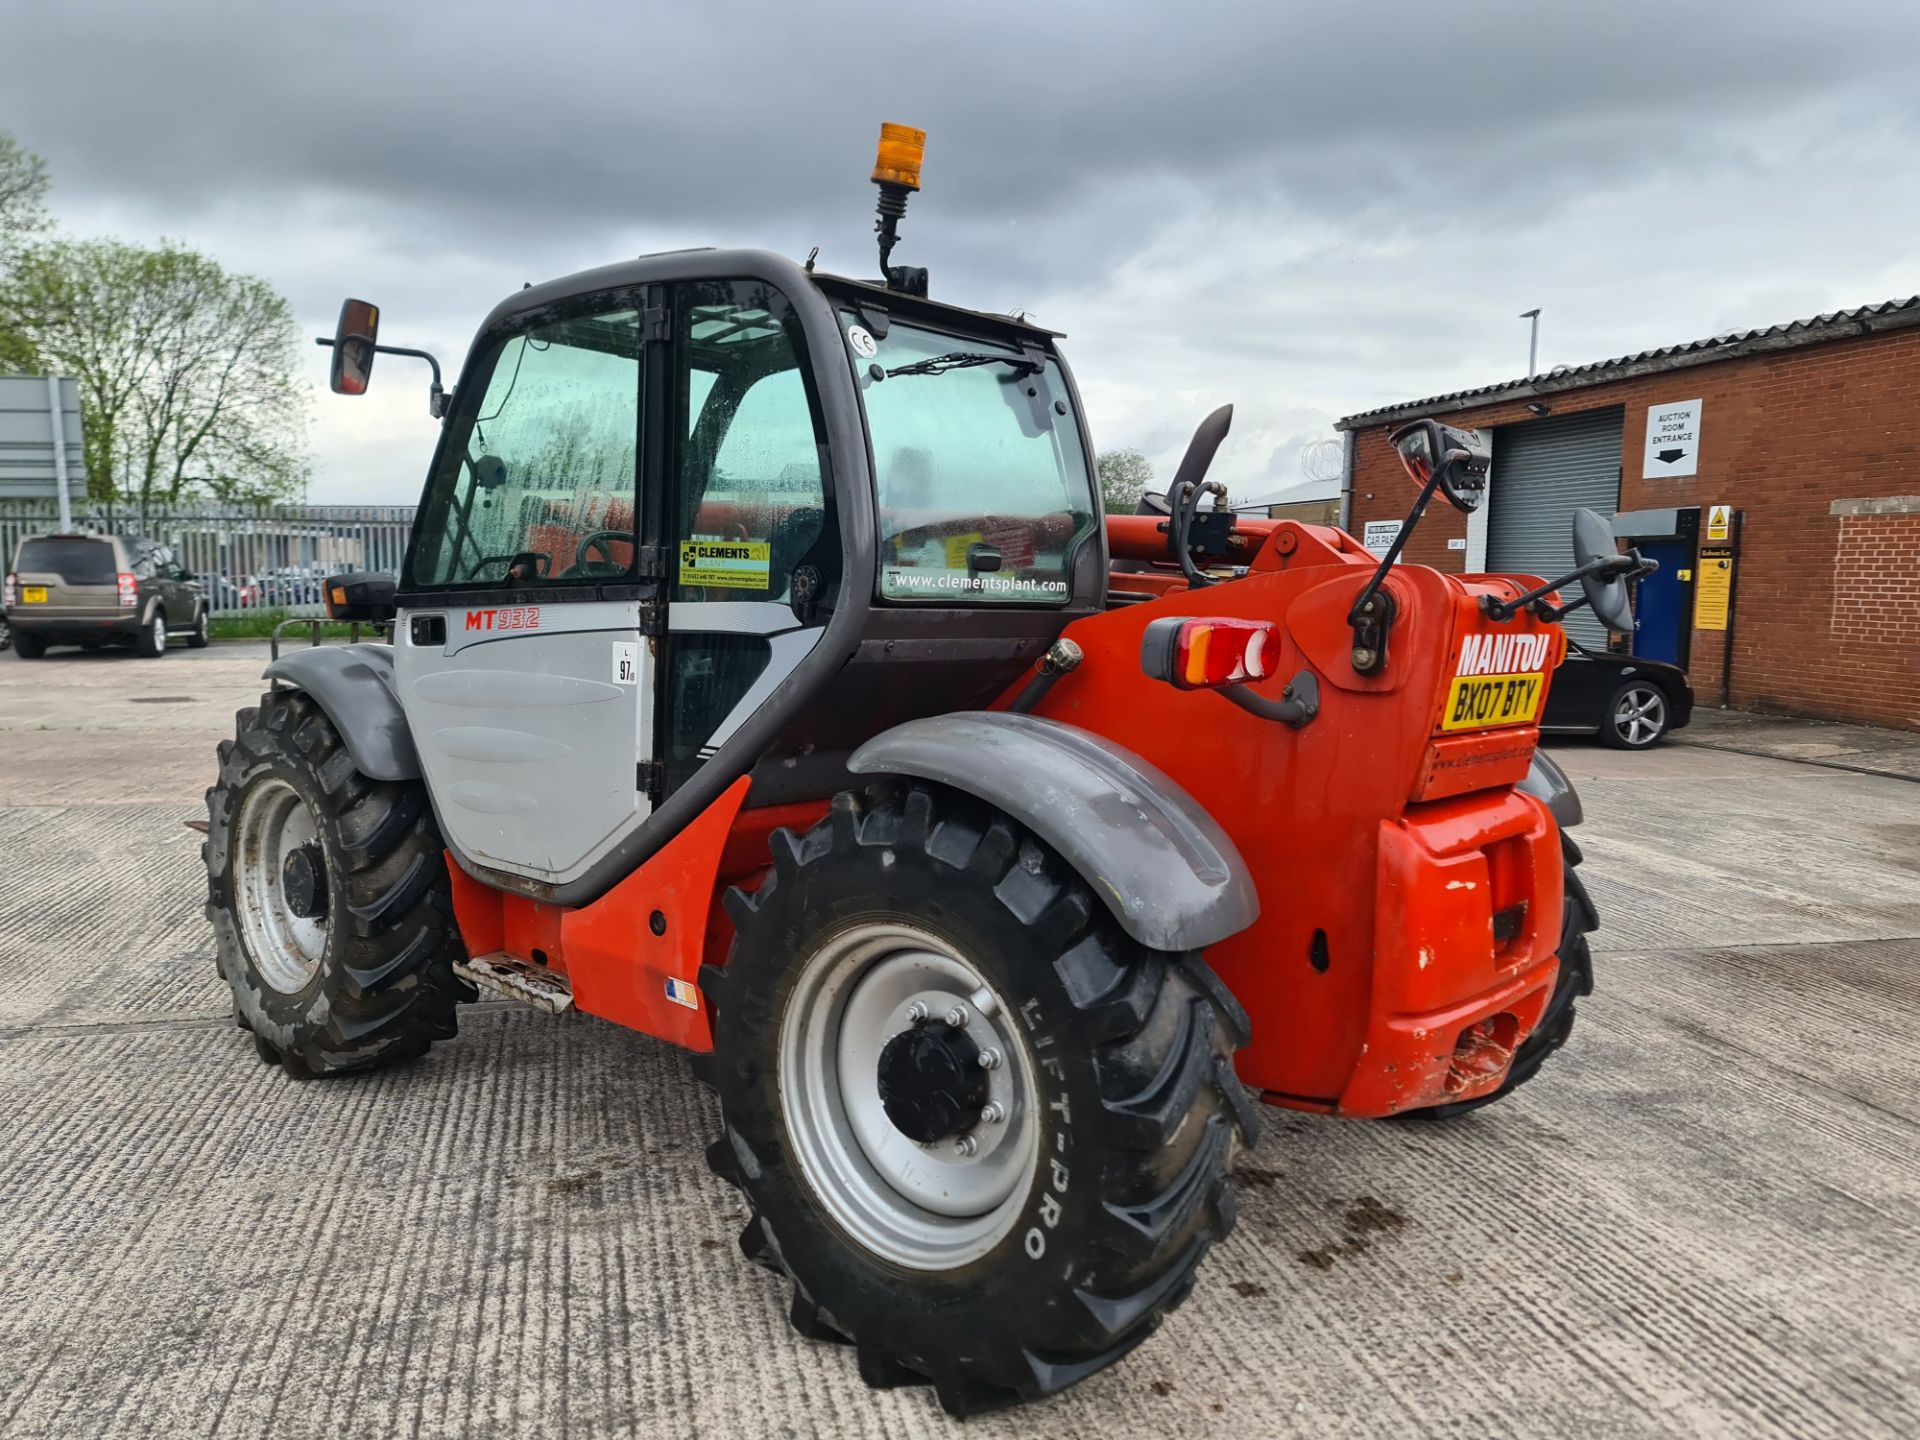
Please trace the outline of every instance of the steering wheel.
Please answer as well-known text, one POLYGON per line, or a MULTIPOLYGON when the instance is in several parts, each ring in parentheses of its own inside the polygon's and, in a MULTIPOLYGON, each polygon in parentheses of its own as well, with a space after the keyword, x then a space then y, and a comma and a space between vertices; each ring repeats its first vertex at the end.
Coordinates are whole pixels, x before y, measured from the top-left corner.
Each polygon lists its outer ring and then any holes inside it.
POLYGON ((613 558, 609 545, 616 541, 632 545, 636 538, 631 530, 602 529, 591 532, 582 538, 577 545, 573 564, 567 573, 573 575, 624 573, 629 566, 613 558), (599 550, 601 559, 597 561, 589 559, 589 551, 599 550))
POLYGON ((497 563, 506 565, 510 569, 513 564, 531 554, 536 559, 536 574, 543 579, 551 571, 551 556, 543 552, 516 552, 511 554, 487 556, 475 562, 469 569, 466 578, 471 581, 481 578, 481 572, 487 567, 497 563))

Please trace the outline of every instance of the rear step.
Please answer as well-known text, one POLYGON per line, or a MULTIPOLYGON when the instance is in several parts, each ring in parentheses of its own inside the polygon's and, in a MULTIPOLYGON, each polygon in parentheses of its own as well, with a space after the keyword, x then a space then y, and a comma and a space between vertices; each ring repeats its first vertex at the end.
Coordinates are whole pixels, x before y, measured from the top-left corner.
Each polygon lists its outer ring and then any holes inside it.
POLYGON ((504 952, 495 952, 453 963, 453 971, 478 986, 553 1014, 564 1013, 573 1007, 573 997, 568 979, 552 970, 504 952))

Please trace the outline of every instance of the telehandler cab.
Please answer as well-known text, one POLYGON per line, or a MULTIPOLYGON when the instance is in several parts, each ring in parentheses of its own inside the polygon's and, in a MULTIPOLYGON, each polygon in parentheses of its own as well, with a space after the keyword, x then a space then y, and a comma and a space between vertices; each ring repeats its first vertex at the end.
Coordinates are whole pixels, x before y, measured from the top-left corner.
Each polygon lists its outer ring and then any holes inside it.
MULTIPOLYGON (((648 256, 521 290, 486 317, 452 393, 432 390, 441 432, 401 575, 340 575, 325 586, 335 617, 391 625, 390 641, 288 652, 220 752, 204 847, 219 965, 261 1056, 299 1077, 346 1073, 413 1057, 456 1032, 456 1007, 484 987, 552 1012, 583 1011, 688 1048, 724 1119, 708 1160, 749 1202, 744 1252, 792 1279, 792 1322, 804 1335, 851 1342, 872 1385, 930 1382, 949 1411, 974 1412, 1054 1393, 1124 1356, 1189 1293, 1202 1255, 1232 1229, 1231 1162, 1256 1133, 1255 1101, 1345 1117, 1451 1116, 1511 1094, 1564 1042, 1591 979, 1571 788, 1535 751, 1542 701, 1564 646, 1551 584, 1380 561, 1338 529, 1234 515, 1206 471, 1231 413, 1208 417, 1167 493, 1103 518, 1084 412, 1053 332, 928 299, 925 271, 885 264, 920 165, 922 134, 888 125, 881 141, 881 280, 836 278, 765 252, 702 250, 648 256)), ((1423 420, 1394 437, 1420 493, 1401 542, 1433 493, 1464 510, 1479 503, 1488 455, 1478 436, 1423 420)), ((350 300, 332 343, 336 391, 363 393, 379 352, 375 308, 350 300)), ((1616 625, 1631 569, 1600 523, 1576 539, 1588 600, 1616 625)))

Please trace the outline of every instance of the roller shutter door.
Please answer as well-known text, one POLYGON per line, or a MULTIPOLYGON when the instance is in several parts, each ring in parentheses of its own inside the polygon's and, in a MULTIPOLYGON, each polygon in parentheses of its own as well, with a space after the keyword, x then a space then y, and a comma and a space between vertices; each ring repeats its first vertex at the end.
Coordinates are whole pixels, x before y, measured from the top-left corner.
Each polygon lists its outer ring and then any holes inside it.
MULTIPOLYGON (((1624 409, 1610 408, 1495 429, 1486 563, 1488 571, 1531 574, 1550 580, 1572 568, 1571 517, 1576 508, 1591 508, 1610 518, 1618 510, 1624 409)), ((1584 644, 1599 648, 1607 642, 1604 628, 1583 608, 1566 618, 1567 633, 1584 644)))

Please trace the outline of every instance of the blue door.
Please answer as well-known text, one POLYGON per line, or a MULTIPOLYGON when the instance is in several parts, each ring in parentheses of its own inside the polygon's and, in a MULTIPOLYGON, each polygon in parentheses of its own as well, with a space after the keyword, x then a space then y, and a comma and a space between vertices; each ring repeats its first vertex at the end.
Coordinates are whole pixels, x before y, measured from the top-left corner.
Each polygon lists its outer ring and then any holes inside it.
POLYGON ((1679 664, 1682 628, 1687 622, 1684 601, 1686 590, 1679 573, 1694 564, 1690 545, 1677 539, 1642 543, 1638 547, 1644 557, 1659 561, 1659 570, 1639 581, 1636 605, 1636 628, 1631 652, 1640 657, 1679 664))

